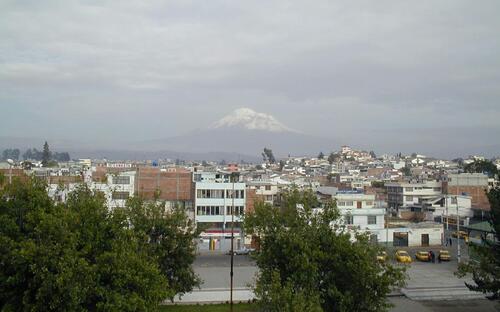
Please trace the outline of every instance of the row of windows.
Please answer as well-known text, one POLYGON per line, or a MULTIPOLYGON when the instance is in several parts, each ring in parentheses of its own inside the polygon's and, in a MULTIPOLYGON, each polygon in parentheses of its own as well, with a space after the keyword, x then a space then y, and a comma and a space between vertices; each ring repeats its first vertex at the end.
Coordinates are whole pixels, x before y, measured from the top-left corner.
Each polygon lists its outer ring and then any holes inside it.
MULTIPOLYGON (((375 225, 377 220, 376 221, 376 216, 367 216, 367 224, 370 225, 375 225)), ((352 225, 353 223, 353 216, 351 215, 346 215, 344 218, 346 224, 348 225, 352 225)))
POLYGON ((125 200, 129 198, 129 192, 113 192, 112 195, 112 199, 115 200, 125 200))
POLYGON ((405 191, 407 192, 411 192, 415 190, 420 190, 424 189, 428 190, 433 189, 433 191, 441 192, 439 191, 441 191, 441 187, 436 187, 430 188, 432 187, 405 187, 405 191))
MULTIPOLYGON (((220 199, 225 198, 232 198, 232 196, 233 190, 224 190, 227 191, 216 189, 198 189, 197 192, 197 198, 216 198, 220 199)), ((239 199, 243 199, 244 197, 244 190, 234 190, 235 194, 234 198, 239 199)))
MULTIPOLYGON (((224 206, 197 206, 197 215, 223 215, 224 213, 224 206)), ((239 216, 244 214, 244 206, 234 206, 234 215, 239 216)), ((226 206, 226 215, 231 215, 231 212, 232 206, 226 206)))
POLYGON ((130 176, 113 176, 112 179, 112 183, 115 184, 130 184, 130 176))
MULTIPOLYGON (((341 207, 344 206, 353 206, 354 204, 354 202, 352 201, 339 201, 338 203, 337 201, 337 206, 341 207)), ((365 204, 365 206, 371 206, 373 205, 373 201, 366 201, 365 204)), ((358 208, 361 208, 361 202, 358 201, 357 204, 358 208)))

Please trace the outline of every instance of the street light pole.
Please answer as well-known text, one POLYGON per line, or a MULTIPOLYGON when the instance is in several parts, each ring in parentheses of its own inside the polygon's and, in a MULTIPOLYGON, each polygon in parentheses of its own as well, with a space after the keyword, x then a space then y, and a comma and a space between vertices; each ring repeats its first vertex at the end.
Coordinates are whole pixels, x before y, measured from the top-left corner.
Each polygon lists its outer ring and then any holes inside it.
POLYGON ((230 272, 230 311, 232 312, 233 310, 233 280, 234 270, 233 272, 234 264, 234 210, 235 188, 235 176, 236 178, 235 172, 231 173, 232 183, 232 197, 231 218, 231 260, 230 267, 231 265, 230 272))

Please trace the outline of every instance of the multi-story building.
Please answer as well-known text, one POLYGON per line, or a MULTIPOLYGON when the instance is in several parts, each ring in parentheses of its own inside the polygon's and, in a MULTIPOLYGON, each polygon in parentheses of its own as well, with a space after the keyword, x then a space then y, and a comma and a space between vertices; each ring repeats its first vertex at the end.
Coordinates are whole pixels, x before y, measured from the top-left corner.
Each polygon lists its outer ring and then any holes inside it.
POLYGON ((238 175, 235 182, 231 181, 231 173, 215 172, 195 172, 194 175, 195 188, 194 192, 195 196, 195 220, 198 226, 206 229, 200 235, 203 242, 199 248, 214 248, 223 251, 230 249, 231 227, 232 223, 234 223, 235 250, 241 248, 245 242, 241 222, 246 209, 246 184, 240 181, 238 175))
POLYGON ((451 195, 466 195, 471 196, 471 201, 472 208, 480 214, 490 211, 490 205, 486 193, 488 189, 488 176, 481 173, 461 173, 459 174, 448 174, 443 184, 444 193, 451 195))
POLYGON ((378 230, 384 229, 384 221, 385 209, 381 208, 375 208, 375 195, 371 194, 365 194, 359 191, 338 191, 334 197, 338 208, 344 220, 345 224, 349 227, 370 231, 374 230, 372 234, 376 235, 378 230))
POLYGON ((194 185, 192 172, 186 169, 177 167, 162 168, 154 167, 147 167, 143 166, 137 168, 136 185, 136 194, 142 198, 148 200, 160 200, 165 202, 168 208, 176 206, 183 208, 190 217, 194 217, 193 204, 194 200, 193 191, 194 185))
POLYGON ((249 189, 254 189, 255 191, 256 198, 265 202, 272 205, 277 200, 278 192, 279 192, 278 183, 273 181, 248 181, 247 185, 249 189))
POLYGON ((47 176, 48 186, 48 193, 50 197, 59 202, 66 202, 69 193, 73 191, 82 183, 86 183, 90 189, 101 192, 103 193, 106 199, 106 204, 109 209, 113 209, 119 207, 125 207, 127 199, 133 196, 135 191, 134 183, 136 171, 127 171, 112 173, 101 173, 92 177, 91 170, 83 172, 81 176, 47 176))
POLYGON ((418 181, 415 182, 411 181, 409 182, 394 182, 386 183, 385 185, 387 192, 388 207, 394 211, 399 211, 400 208, 404 208, 419 204, 425 201, 432 200, 442 195, 442 183, 438 181, 426 181, 422 182, 418 181))

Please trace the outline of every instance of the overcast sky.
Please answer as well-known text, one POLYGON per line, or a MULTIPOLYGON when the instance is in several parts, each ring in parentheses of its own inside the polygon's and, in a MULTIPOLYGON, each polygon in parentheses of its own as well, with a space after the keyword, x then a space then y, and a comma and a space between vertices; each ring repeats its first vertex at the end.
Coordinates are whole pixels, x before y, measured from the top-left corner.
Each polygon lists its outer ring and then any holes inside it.
POLYGON ((245 107, 273 115, 288 126, 309 134, 340 138, 342 142, 369 148, 380 152, 404 150, 426 151, 439 154, 478 149, 478 153, 499 154, 500 121, 500 1, 330 1, 148 1, 32 1, 0 0, 0 136, 39 137, 70 139, 83 137, 101 144, 115 140, 169 137, 207 126, 236 108, 245 107))

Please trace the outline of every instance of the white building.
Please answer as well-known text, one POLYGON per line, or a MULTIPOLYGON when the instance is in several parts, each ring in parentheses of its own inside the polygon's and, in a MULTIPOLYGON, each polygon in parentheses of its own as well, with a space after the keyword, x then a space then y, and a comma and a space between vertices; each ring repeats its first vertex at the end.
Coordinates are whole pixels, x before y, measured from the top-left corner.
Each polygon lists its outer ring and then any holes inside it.
MULTIPOLYGON (((84 178, 84 182, 88 185, 90 189, 102 192, 106 199, 107 208, 111 209, 119 207, 125 207, 126 201, 128 198, 134 196, 135 188, 135 176, 136 172, 134 171, 121 172, 116 174, 107 174, 104 182, 98 182, 92 181, 90 170, 83 173, 84 178)), ((76 189, 81 183, 71 182, 73 183, 56 183, 48 184, 48 193, 50 197, 59 202, 64 202, 68 199, 68 194, 76 189)))
POLYGON ((230 249, 231 225, 231 221, 234 221, 235 250, 241 248, 244 243, 244 236, 242 230, 241 223, 246 207, 246 184, 238 181, 234 183, 230 182, 231 173, 211 172, 198 172, 193 175, 195 182, 195 222, 199 225, 207 227, 201 234, 202 243, 199 248, 206 249, 215 249, 223 251, 230 249), (233 220, 231 212, 234 204, 234 218, 233 220))
POLYGON ((385 209, 375 207, 375 195, 369 195, 354 191, 339 191, 334 197, 338 208, 344 221, 348 228, 358 229, 362 231, 366 231, 370 232, 372 241, 377 241, 381 239, 379 233, 384 227, 384 223, 385 209))
POLYGON ((397 212, 400 209, 419 204, 426 201, 435 199, 442 195, 442 182, 437 181, 413 182, 394 182, 386 183, 385 186, 387 190, 388 198, 388 207, 397 212))

